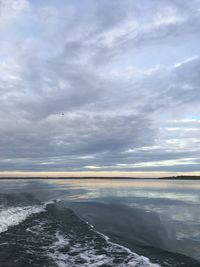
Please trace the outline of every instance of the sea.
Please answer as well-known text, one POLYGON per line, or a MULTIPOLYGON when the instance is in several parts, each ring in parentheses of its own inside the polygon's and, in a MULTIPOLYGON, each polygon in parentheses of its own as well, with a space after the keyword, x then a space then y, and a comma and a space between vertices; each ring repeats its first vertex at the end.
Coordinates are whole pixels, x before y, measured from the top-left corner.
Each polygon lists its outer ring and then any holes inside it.
POLYGON ((77 266, 104 267, 156 267, 160 266, 173 267, 200 267, 200 181, 189 180, 125 179, 5 179, 0 181, 0 267, 73 267, 77 266))

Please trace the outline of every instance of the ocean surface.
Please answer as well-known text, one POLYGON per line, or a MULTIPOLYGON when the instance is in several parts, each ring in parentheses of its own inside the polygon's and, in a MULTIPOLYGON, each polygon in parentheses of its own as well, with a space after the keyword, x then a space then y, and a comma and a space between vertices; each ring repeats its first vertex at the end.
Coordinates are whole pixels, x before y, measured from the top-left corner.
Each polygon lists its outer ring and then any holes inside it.
POLYGON ((60 179, 50 180, 0 180, 0 267, 63 267, 68 266, 117 267, 148 267, 167 266, 200 267, 200 181, 142 180, 99 180, 95 179, 81 180, 64 180, 60 179))

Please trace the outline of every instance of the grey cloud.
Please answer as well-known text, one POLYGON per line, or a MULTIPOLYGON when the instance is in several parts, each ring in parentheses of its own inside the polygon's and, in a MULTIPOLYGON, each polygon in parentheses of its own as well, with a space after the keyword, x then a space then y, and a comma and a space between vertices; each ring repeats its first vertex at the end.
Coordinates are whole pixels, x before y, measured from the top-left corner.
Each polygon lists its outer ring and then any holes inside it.
MULTIPOLYGON (((172 46, 177 53, 186 40, 190 42, 197 42, 198 36, 196 32, 199 26, 198 1, 159 1, 88 1, 69 1, 68 5, 62 1, 38 4, 31 2, 29 12, 37 11, 35 17, 26 15, 28 26, 32 32, 34 25, 39 32, 30 37, 26 30, 17 41, 19 49, 12 55, 12 60, 5 59, 4 65, 0 66, 3 74, 0 78, 1 101, 0 114, 0 170, 85 170, 89 166, 98 166, 102 169, 119 170, 119 164, 132 164, 159 161, 198 158, 200 150, 194 150, 199 131, 190 132, 183 128, 198 126, 193 122, 185 123, 180 121, 196 114, 194 103, 199 104, 199 57, 175 66, 176 61, 170 66, 160 54, 159 48, 172 46), (141 58, 141 69, 133 64, 139 50, 148 56, 152 51, 155 55, 158 48, 158 58, 162 57, 163 65, 147 67, 145 60, 141 58), (189 137, 193 142, 190 146, 186 141, 189 137), (171 142, 175 139, 179 140, 173 146, 171 142), (171 12, 172 19, 168 17, 167 11, 171 12), (179 145, 182 141, 186 142, 185 146, 179 145), (170 127, 179 129, 170 131, 170 127), (157 25, 156 18, 161 20, 157 25), (133 149, 131 153, 124 152, 133 149)), ((159 166, 130 168, 130 170, 189 170, 198 170, 197 161, 194 165, 159 166)), ((184 55, 180 53, 181 61, 184 55)))
MULTIPOLYGON (((14 158, 26 158, 49 157, 64 156, 92 154, 106 152, 118 153, 129 147, 131 145, 135 147, 144 145, 153 141, 152 139, 154 134, 148 120, 140 116, 129 115, 129 116, 117 115, 107 116, 101 115, 79 114, 67 113, 63 116, 59 114, 43 121, 33 122, 22 120, 11 125, 8 124, 5 132, 2 126, 1 133, 1 157, 3 158, 7 157, 11 159, 14 158), (145 132, 141 138, 141 130, 145 130, 145 132)), ((0 124, 5 126, 5 122, 0 124)))

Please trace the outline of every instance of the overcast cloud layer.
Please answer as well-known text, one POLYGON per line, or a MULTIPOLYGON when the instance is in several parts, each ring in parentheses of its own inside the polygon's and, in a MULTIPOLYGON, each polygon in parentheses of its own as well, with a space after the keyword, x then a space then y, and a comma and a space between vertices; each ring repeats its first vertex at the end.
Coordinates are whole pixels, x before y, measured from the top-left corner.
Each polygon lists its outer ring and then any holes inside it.
POLYGON ((200 0, 129 0, 70 0, 0 0, 0 148, 0 171, 133 171, 200 172, 200 4, 200 0))

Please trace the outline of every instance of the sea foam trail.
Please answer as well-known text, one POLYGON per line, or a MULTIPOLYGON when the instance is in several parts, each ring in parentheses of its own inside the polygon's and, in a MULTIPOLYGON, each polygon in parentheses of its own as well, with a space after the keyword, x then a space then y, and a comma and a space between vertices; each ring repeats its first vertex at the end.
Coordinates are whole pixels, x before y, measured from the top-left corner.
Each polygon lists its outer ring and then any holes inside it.
POLYGON ((13 262, 18 262, 18 266, 26 266, 30 265, 35 266, 82 267, 100 267, 104 266, 111 267, 158 267, 159 265, 151 263, 149 259, 132 252, 128 249, 115 243, 110 242, 108 237, 92 229, 90 225, 79 219, 72 210, 63 208, 59 203, 54 202, 50 205, 44 204, 40 205, 17 207, 11 207, 6 210, 0 211, 0 232, 5 232, 4 235, 0 235, 0 243, 8 245, 0 249, 0 266, 4 267, 11 266, 13 262), (13 232, 18 232, 15 236, 14 247, 13 246, 13 232), (29 220, 25 220, 30 216, 37 213, 37 216, 32 216, 29 220), (12 226, 16 226, 16 229, 12 229, 12 226), (38 251, 38 245, 40 249, 38 251))
MULTIPOLYGON (((139 266, 136 264, 141 264, 141 266, 146 267, 160 267, 160 265, 156 264, 150 262, 150 259, 146 257, 133 252, 128 248, 124 246, 118 244, 110 241, 110 238, 102 233, 95 231, 97 233, 103 237, 109 245, 110 244, 114 248, 124 251, 128 252, 131 258, 132 255, 133 259, 128 263, 127 267, 130 266, 130 267, 139 266)), ((93 227, 94 229, 93 225, 90 225, 92 229, 93 227)), ((121 265, 124 267, 125 267, 125 265, 121 265)), ((88 222, 85 223, 89 224, 88 222)))
POLYGON ((151 263, 149 259, 143 256, 139 256, 138 254, 132 252, 128 249, 115 243, 111 242, 106 238, 107 246, 104 250, 104 253, 99 253, 98 249, 96 249, 93 243, 87 242, 84 247, 81 244, 77 243, 72 246, 70 245, 71 241, 57 232, 56 235, 57 241, 50 247, 50 251, 55 251, 49 253, 49 257, 60 267, 74 266, 95 267, 105 266, 122 267, 160 267, 160 265, 151 263), (117 260, 118 255, 123 255, 123 260, 117 260), (64 253, 62 252, 68 250, 68 253, 64 253))
POLYGON ((19 224, 25 220, 31 215, 37 213, 44 212, 45 210, 45 205, 40 205, 42 206, 36 205, 38 206, 31 206, 19 207, 15 207, 9 208, 0 212, 0 233, 7 231, 10 228, 8 227, 14 226, 19 224))

